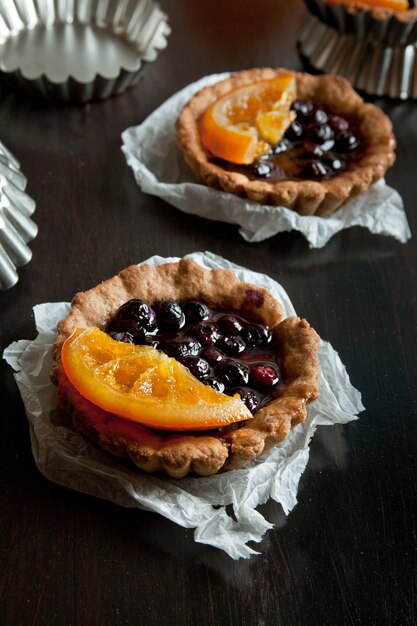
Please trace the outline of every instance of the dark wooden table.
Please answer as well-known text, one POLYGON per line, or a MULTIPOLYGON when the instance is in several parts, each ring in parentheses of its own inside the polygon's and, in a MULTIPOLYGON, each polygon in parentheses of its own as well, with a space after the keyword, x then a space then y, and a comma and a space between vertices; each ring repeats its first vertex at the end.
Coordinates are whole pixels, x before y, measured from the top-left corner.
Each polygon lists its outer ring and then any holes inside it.
POLYGON ((297 32, 306 14, 302 1, 261 0, 257 2, 164 0, 172 28, 168 49, 147 67, 139 86, 119 97, 83 106, 56 106, 14 93, 3 85, 0 95, 0 139, 16 154, 29 181, 28 192, 36 200, 39 235, 31 245, 34 259, 21 271, 18 285, 0 295, 2 348, 17 339, 35 337, 32 306, 43 301, 69 301, 76 291, 89 288, 128 265, 155 254, 180 256, 196 250, 210 250, 237 263, 268 274, 285 286, 296 308, 340 354, 355 386, 361 390, 366 410, 356 423, 319 429, 311 445, 310 461, 300 483, 298 504, 287 519, 272 500, 261 510, 276 526, 260 543, 261 556, 235 562, 222 552, 193 542, 193 530, 184 530, 156 514, 119 507, 51 484, 38 473, 33 460, 23 405, 10 369, 1 361, 1 556, 1 625, 63 626, 232 624, 237 626, 374 624, 404 626, 417 623, 416 567, 417 397, 417 265, 416 240, 417 104, 380 100, 376 102, 391 116, 398 140, 397 160, 386 180, 402 194, 414 238, 405 245, 356 227, 335 236, 323 250, 310 250, 302 235, 287 232, 257 245, 243 242, 236 227, 183 214, 161 201, 140 192, 120 150, 122 130, 139 123, 171 94, 199 77, 214 72, 260 66, 303 67, 296 48, 297 32))

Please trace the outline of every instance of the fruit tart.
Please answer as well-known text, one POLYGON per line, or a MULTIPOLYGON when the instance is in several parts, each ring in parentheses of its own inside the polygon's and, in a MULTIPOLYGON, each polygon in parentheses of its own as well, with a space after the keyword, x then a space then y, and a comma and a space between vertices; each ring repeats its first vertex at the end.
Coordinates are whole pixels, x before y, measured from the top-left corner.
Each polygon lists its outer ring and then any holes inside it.
POLYGON ((337 76, 323 75, 317 76, 280 69, 263 68, 239 72, 222 81, 201 90, 185 105, 176 123, 177 142, 191 168, 200 180, 207 185, 260 203, 287 207, 303 215, 327 215, 368 189, 383 176, 394 161, 395 140, 390 121, 378 107, 365 103, 345 79, 337 76))
POLYGON ((306 418, 307 404, 318 397, 319 360, 317 354, 320 338, 306 321, 297 317, 284 318, 281 304, 265 289, 240 281, 233 272, 221 269, 207 270, 190 259, 154 266, 131 266, 98 286, 74 297, 69 315, 58 324, 58 335, 53 347, 54 366, 51 377, 57 386, 59 404, 71 415, 73 427, 119 460, 130 461, 146 472, 161 472, 178 479, 190 474, 205 476, 242 467, 283 440, 294 426, 306 418))
MULTIPOLYGON (((324 23, 346 35, 353 35, 359 40, 356 44, 365 41, 372 41, 384 45, 398 45, 402 46, 415 43, 417 39, 417 0, 305 0, 306 4, 311 12, 324 23)), ((380 54, 385 50, 381 47, 380 54)))
POLYGON ((417 4, 416 0, 325 0, 325 3, 330 6, 337 5, 345 5, 350 13, 354 14, 359 11, 369 11, 373 18, 377 20, 383 20, 393 15, 402 21, 411 21, 417 17, 417 4))

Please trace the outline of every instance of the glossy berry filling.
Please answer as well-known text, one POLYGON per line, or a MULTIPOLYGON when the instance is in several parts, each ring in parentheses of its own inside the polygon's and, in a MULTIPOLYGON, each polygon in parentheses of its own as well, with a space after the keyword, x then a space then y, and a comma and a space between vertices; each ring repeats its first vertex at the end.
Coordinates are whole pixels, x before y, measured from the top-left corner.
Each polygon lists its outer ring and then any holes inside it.
POLYGON ((249 165, 236 165, 219 159, 213 161, 225 169, 242 172, 252 179, 259 179, 272 181, 305 179, 312 180, 323 180, 328 179, 351 167, 358 159, 363 148, 358 132, 353 123, 345 117, 333 114, 324 106, 318 106, 309 101, 295 100, 292 105, 292 109, 297 116, 284 134, 280 142, 272 147, 270 151, 249 165))
POLYGON ((266 325, 257 323, 247 318, 238 311, 228 311, 209 308, 205 303, 198 301, 188 301, 183 303, 167 300, 158 303, 151 307, 141 300, 135 299, 123 304, 116 313, 107 331, 109 335, 118 341, 149 345, 164 352, 177 360, 187 367, 195 377, 216 390, 230 395, 239 394, 241 399, 253 414, 276 396, 280 380, 279 367, 276 358, 277 348, 272 333, 266 325))

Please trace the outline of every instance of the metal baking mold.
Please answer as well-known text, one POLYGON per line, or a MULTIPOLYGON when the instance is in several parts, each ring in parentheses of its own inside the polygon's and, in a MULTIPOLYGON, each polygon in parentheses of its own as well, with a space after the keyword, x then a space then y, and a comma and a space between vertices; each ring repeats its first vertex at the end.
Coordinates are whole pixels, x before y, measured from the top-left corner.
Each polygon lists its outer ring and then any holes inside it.
POLYGON ((346 5, 342 4, 329 5, 325 0, 304 0, 311 12, 323 22, 344 34, 350 34, 362 39, 382 42, 391 46, 396 45, 408 45, 417 41, 417 14, 410 20, 400 13, 394 13, 385 19, 374 19, 371 10, 360 10, 352 12, 346 5))
POLYGON ((12 166, 15 170, 19 170, 20 168, 20 163, 16 158, 7 148, 0 140, 0 155, 3 159, 7 159, 8 162, 10 166, 12 166))
POLYGON ((406 46, 389 46, 379 42, 362 40, 352 35, 344 35, 324 23, 314 16, 310 16, 300 32, 298 41, 300 52, 316 70, 331 74, 338 74, 349 80, 354 87, 374 96, 386 96, 403 100, 417 99, 417 47, 410 44, 406 46))
POLYGON ((5 290, 16 284, 18 280, 17 268, 26 264, 31 260, 32 253, 27 244, 36 237, 38 229, 31 217, 36 207, 34 200, 25 193, 27 181, 25 176, 20 171, 20 163, 0 141, 0 289, 5 290))
POLYGON ((49 99, 74 102, 85 102, 104 98, 121 93, 138 82, 144 63, 156 60, 159 51, 166 47, 170 30, 166 16, 152 0, 7 0, 0 0, 0 70, 18 84, 25 86, 49 99))

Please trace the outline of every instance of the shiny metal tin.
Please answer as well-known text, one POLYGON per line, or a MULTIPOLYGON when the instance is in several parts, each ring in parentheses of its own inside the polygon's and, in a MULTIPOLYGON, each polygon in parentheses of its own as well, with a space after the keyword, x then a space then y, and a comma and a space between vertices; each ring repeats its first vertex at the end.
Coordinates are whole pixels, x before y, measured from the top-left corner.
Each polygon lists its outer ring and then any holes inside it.
POLYGON ((402 13, 393 13, 381 12, 388 17, 376 19, 372 10, 353 10, 343 4, 329 5, 323 0, 304 0, 310 11, 324 23, 346 35, 353 35, 362 40, 382 42, 391 46, 398 45, 408 45, 417 42, 417 11, 413 10, 402 13), (413 15, 412 19, 408 18, 413 15))
POLYGON ((36 206, 34 200, 25 193, 27 180, 20 170, 20 165, 18 161, 6 147, 0 141, 0 289, 5 290, 16 284, 18 280, 17 268, 26 264, 31 260, 32 254, 27 244, 37 235, 37 227, 31 218, 36 206))
POLYGON ((341 75, 350 81, 354 87, 372 95, 404 99, 417 99, 417 47, 411 44, 404 46, 389 46, 380 42, 364 40, 351 35, 344 35, 329 26, 314 16, 310 16, 300 32, 299 39, 300 52, 314 68, 325 73, 341 75))
POLYGON ((145 62, 153 61, 158 56, 158 51, 166 47, 170 30, 166 16, 152 0, 0 0, 0 71, 6 74, 16 82, 24 85, 50 99, 74 102, 84 102, 105 98, 120 93, 137 83, 145 62))

